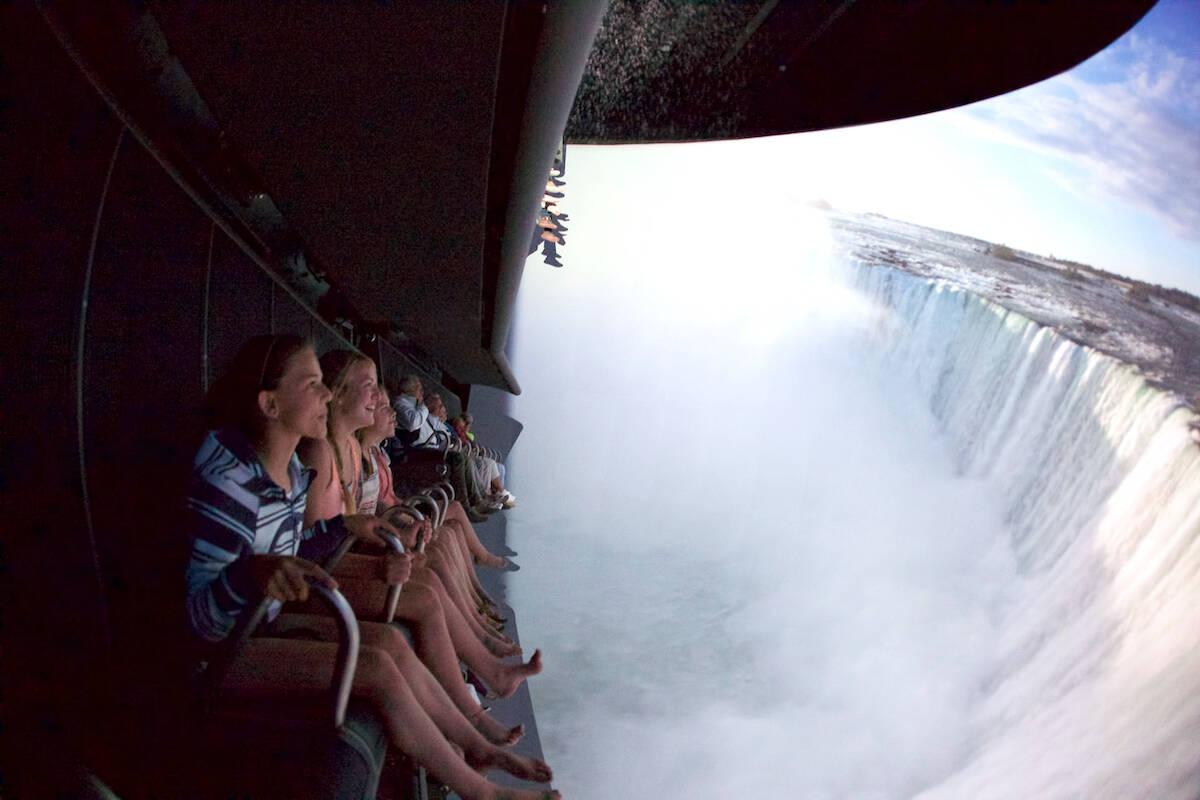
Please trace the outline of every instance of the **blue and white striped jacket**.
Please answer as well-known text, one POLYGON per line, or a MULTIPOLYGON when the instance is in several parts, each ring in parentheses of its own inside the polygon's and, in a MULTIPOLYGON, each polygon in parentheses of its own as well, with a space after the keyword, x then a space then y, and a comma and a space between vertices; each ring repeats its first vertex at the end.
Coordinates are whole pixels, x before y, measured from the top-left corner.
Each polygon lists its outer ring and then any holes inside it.
MULTIPOLYGON (((268 476, 247 437, 234 428, 209 432, 195 457, 187 504, 191 552, 186 571, 187 613, 192 629, 205 640, 218 643, 228 635, 245 606, 257 602, 259 596, 251 581, 249 556, 256 554, 296 555, 316 561, 334 550, 347 534, 342 517, 321 521, 310 529, 303 529, 307 491, 314 475, 293 456, 288 466, 292 487, 290 494, 268 476)), ((268 613, 268 620, 278 614, 280 603, 274 602, 268 613)))

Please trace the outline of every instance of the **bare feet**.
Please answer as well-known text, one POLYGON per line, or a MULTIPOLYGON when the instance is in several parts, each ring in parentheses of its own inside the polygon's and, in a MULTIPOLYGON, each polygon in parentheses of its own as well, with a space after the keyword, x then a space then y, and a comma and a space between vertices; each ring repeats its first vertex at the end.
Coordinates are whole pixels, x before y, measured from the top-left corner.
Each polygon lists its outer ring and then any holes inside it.
POLYGON ((526 663, 513 665, 501 665, 494 680, 486 678, 484 679, 490 688, 489 697, 494 699, 507 698, 514 693, 522 681, 532 675, 538 674, 542 669, 540 649, 535 651, 530 660, 526 663))
POLYGON ((484 591, 482 587, 475 582, 473 585, 473 592, 478 598, 481 605, 485 605, 489 608, 493 608, 498 605, 494 599, 484 591))
POLYGON ((481 772, 493 769, 499 769, 521 779, 544 783, 552 780, 553 774, 549 766, 540 760, 515 754, 490 744, 487 749, 477 752, 468 752, 464 758, 471 767, 481 772))
POLYGON ((500 746, 513 746, 523 738, 525 731, 525 726, 520 724, 512 728, 506 728, 489 715, 486 710, 481 707, 470 719, 475 728, 491 743, 500 746))
POLYGON ((496 611, 494 605, 481 604, 476 607, 479 614, 500 627, 509 620, 496 611))
POLYGON ((522 655, 523 651, 521 647, 511 642, 506 642, 496 638, 488 636, 484 642, 485 647, 494 655, 498 657, 503 658, 522 655))
POLYGON ((507 558, 493 554, 489 552, 484 555, 476 556, 474 560, 477 564, 497 569, 507 569, 511 562, 507 558))

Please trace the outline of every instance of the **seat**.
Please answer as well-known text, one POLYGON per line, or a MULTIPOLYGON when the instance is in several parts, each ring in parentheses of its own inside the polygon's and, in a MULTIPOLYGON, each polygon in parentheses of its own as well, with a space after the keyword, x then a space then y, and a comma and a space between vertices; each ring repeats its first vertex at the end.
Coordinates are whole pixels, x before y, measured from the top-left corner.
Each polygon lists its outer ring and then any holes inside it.
POLYGON ((358 656, 359 640, 358 623, 341 593, 313 583, 311 593, 329 608, 338 624, 339 646, 330 695, 317 698, 253 698, 224 696, 219 688, 223 676, 270 606, 266 597, 240 621, 221 656, 208 665, 199 684, 202 717, 191 745, 194 763, 203 766, 187 794, 194 797, 335 798, 339 800, 368 800, 375 797, 387 755, 387 735, 382 721, 367 704, 349 696, 358 656))

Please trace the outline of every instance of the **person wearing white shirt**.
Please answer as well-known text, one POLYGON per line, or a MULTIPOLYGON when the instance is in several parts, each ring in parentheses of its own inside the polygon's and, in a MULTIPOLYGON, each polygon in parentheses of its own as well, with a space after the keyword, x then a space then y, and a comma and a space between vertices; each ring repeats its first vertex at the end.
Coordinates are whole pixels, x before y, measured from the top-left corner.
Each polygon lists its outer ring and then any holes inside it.
MULTIPOLYGON (((490 496, 483 499, 490 510, 496 510, 500 507, 511 508, 515 505, 515 497, 503 487, 500 467, 496 461, 489 457, 481 455, 468 456, 471 472, 477 487, 490 489, 490 496)), ((432 394, 427 399, 429 414, 429 423, 434 430, 444 431, 450 436, 457 440, 457 432, 446 422, 447 412, 440 395, 432 394)))
MULTIPOLYGON (((440 427, 440 421, 430 414, 430 409, 425 405, 423 385, 419 376, 411 374, 401 378, 398 394, 392 402, 397 414, 396 437, 403 451, 425 450, 430 451, 441 449, 434 441, 435 424, 440 427)), ((464 506, 470 522, 481 522, 487 519, 474 509, 482 497, 467 459, 463 454, 451 451, 445 453, 444 458, 451 473, 450 479, 458 496, 465 501, 464 506)))
POLYGON ((423 404, 423 387, 420 377, 411 374, 403 377, 400 383, 400 391, 392 402, 397 415, 396 429, 398 438, 404 447, 413 447, 428 437, 429 429, 428 425, 429 409, 423 404))

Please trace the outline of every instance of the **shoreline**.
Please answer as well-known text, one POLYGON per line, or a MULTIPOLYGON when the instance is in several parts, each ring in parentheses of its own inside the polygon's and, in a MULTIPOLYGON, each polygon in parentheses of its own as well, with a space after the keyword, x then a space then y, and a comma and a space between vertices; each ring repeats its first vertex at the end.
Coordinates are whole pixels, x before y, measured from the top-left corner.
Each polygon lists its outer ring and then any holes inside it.
POLYGON ((976 239, 879 216, 829 210, 828 216, 841 252, 865 266, 893 268, 965 290, 1052 329, 1073 342, 1094 349, 1138 369, 1152 386, 1175 393, 1187 402, 1200 390, 1200 312, 1168 301, 1157 294, 1143 296, 1129 280, 976 239))

